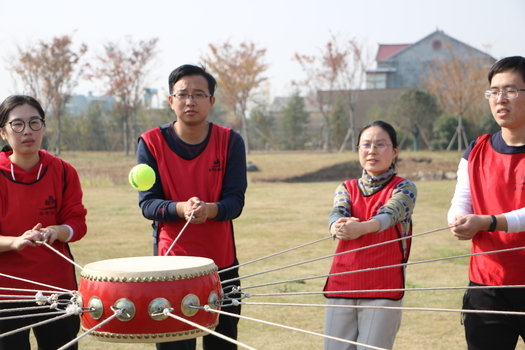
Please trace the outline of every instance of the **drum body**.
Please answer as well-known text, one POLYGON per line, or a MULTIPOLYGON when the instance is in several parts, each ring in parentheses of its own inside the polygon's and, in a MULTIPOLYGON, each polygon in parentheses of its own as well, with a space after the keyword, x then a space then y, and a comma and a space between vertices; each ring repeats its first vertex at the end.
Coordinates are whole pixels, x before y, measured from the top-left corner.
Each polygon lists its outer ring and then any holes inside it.
POLYGON ((79 305, 85 308, 91 308, 93 312, 81 314, 82 329, 86 331, 98 326, 90 335, 102 341, 119 342, 154 343, 182 340, 202 336, 209 333, 162 313, 165 308, 174 308, 171 313, 212 330, 218 325, 218 314, 191 307, 191 305, 203 306, 207 304, 211 307, 217 309, 215 302, 222 298, 222 290, 217 267, 211 259, 196 257, 170 256, 148 256, 105 260, 87 264, 81 273, 79 292, 79 305), (125 310, 121 316, 103 322, 115 314, 115 308, 125 310))

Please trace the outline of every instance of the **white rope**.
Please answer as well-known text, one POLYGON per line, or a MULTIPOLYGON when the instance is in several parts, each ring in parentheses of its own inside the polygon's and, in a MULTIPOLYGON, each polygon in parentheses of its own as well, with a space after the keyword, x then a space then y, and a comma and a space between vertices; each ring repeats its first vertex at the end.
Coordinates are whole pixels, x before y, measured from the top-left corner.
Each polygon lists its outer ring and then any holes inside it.
POLYGON ((27 292, 31 292, 38 293, 36 292, 49 293, 55 293, 58 291, 48 291, 33 289, 26 289, 14 288, 4 287, 0 287, 0 290, 16 291, 27 292))
POLYGON ((194 211, 192 211, 190 217, 185 224, 182 229, 179 233, 176 238, 172 243, 169 248, 164 255, 165 256, 167 256, 178 240, 181 236, 184 231, 194 217, 194 211))
MULTIPOLYGON (((329 258, 362 250, 380 246, 383 245, 393 243, 398 241, 405 240, 435 232, 442 230, 448 229, 451 227, 447 226, 447 227, 437 229, 409 236, 399 238, 370 245, 361 247, 354 249, 321 257, 319 258, 308 260, 301 262, 280 267, 261 272, 255 273, 248 275, 227 280, 220 282, 223 284, 242 279, 280 270, 305 264, 329 258)), ((334 237, 333 235, 328 238, 334 237)))
POLYGON ((263 302, 259 303, 247 302, 241 302, 238 304, 245 305, 275 306, 294 306, 307 307, 340 308, 370 309, 400 310, 422 311, 437 312, 448 312, 471 313, 494 314, 511 315, 524 316, 525 312, 506 311, 490 310, 481 310, 459 309, 451 309, 429 308, 407 307, 374 306, 352 305, 339 305, 317 304, 308 304, 286 303, 267 303, 263 302))
MULTIPOLYGON (((45 306, 34 306, 26 307, 14 308, 4 309, 0 309, 0 313, 5 313, 30 310, 48 309, 51 308, 47 305, 43 305, 45 306)), ((2 318, 0 317, 0 319, 4 319, 2 318)))
POLYGON ((20 318, 32 316, 45 316, 51 314, 64 313, 64 314, 56 317, 26 326, 20 328, 15 330, 0 334, 0 338, 2 338, 21 331, 49 323, 57 320, 71 316, 71 314, 67 313, 66 314, 64 310, 63 312, 43 313, 32 315, 21 315, 21 317, 10 317, 2 318, 2 320, 10 319, 15 318, 20 318))
MULTIPOLYGON (((0 319, 3 320, 19 319, 24 318, 36 317, 45 316, 49 316, 57 314, 65 314, 66 312, 62 310, 58 310, 54 311, 45 313, 27 314, 22 315, 12 316, 1 317, 0 319)), ((49 306, 46 307, 49 308, 49 306)))
POLYGON ((455 290, 480 289, 491 289, 514 288, 525 288, 525 285, 513 285, 493 286, 485 285, 483 286, 471 286, 449 287, 439 287, 417 288, 382 289, 362 290, 331 291, 307 292, 291 292, 275 293, 249 294, 249 297, 257 297, 280 296, 310 295, 344 293, 358 293, 381 292, 396 292, 403 291, 401 292, 424 291, 432 291, 455 290))
POLYGON ((219 274, 223 272, 224 272, 237 268, 253 263, 272 257, 288 252, 301 248, 317 243, 333 238, 333 236, 329 236, 318 240, 316 241, 311 242, 292 248, 276 253, 263 257, 244 263, 224 269, 223 269, 218 272, 219 274))
MULTIPOLYGON (((34 296, 26 295, 0 295, 0 298, 20 298, 20 300, 16 300, 16 301, 17 302, 23 300, 28 299, 32 299, 27 301, 34 301, 34 296)), ((15 301, 11 300, 7 300, 6 302, 15 302, 15 301)), ((4 302, 5 301, 4 300, 0 300, 0 302, 4 302)))
POLYGON ((314 332, 308 331, 293 327, 291 327, 280 324, 275 323, 240 315, 213 309, 207 305, 205 305, 204 310, 211 312, 217 313, 230 316, 253 321, 274 326, 279 327, 290 330, 293 330, 304 333, 338 341, 355 345, 371 349, 378 350, 389 350, 387 349, 381 348, 348 340, 335 337, 327 335, 314 332))
MULTIPOLYGON (((324 238, 308 243, 292 248, 273 254, 257 259, 241 264, 221 270, 218 272, 219 274, 236 268, 250 264, 256 262, 272 257, 291 251, 298 249, 317 243, 327 240, 331 238, 334 240, 336 239, 336 235, 344 226, 345 225, 341 225, 334 234, 324 238)), ((228 280, 228 281, 232 281, 235 279, 230 279, 232 280, 228 280)), ((243 278, 246 277, 250 277, 248 276, 244 276, 243 278)))
MULTIPOLYGON (((479 255, 506 252, 518 250, 525 249, 525 247, 517 247, 515 248, 511 248, 505 249, 486 252, 475 253, 449 257, 439 258, 420 261, 397 264, 357 270, 347 271, 338 273, 322 275, 289 280, 256 285, 240 288, 243 290, 249 289, 257 287, 268 286, 286 283, 303 281, 315 279, 320 278, 326 278, 332 276, 351 274, 361 272, 366 272, 383 269, 398 267, 403 267, 425 263, 432 262, 442 261, 454 259, 479 255)), ((225 283, 232 280, 224 281, 221 283, 225 283)))
POLYGON ((72 340, 57 350, 62 350, 67 348, 71 345, 76 343, 82 338, 88 335, 94 331, 95 330, 107 323, 116 317, 120 316, 122 314, 123 310, 124 309, 118 309, 114 310, 114 314, 99 324, 92 328, 86 331, 83 334, 72 340))
POLYGON ((50 245, 44 241, 38 241, 34 243, 37 243, 42 244, 47 247, 49 248, 63 258, 72 264, 83 270, 83 267, 78 264, 60 252, 50 245))
MULTIPOLYGON (((36 301, 32 299, 9 299, 7 300, 0 300, 0 304, 11 303, 33 303, 36 301)), ((1 295, 0 297, 2 297, 1 295)))
POLYGON ((1 273, 0 272, 0 276, 1 276, 17 280, 25 282, 43 286, 45 287, 54 289, 54 290, 68 293, 72 293, 71 291, 59 287, 53 286, 46 284, 38 282, 25 279, 9 275, 1 273))
POLYGON ((166 315, 195 327, 207 332, 232 343, 245 348, 253 350, 258 350, 256 349, 224 335, 215 331, 209 329, 198 324, 178 316, 173 314, 167 309, 168 308, 164 309, 163 314, 166 315))

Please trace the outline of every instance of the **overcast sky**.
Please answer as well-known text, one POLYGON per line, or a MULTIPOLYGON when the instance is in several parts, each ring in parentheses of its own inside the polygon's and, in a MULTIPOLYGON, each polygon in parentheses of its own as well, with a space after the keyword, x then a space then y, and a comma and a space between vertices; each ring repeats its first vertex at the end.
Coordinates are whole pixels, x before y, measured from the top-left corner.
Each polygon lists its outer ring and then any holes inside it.
MULTIPOLYGON (((136 41, 159 37, 158 59, 152 72, 150 86, 159 90, 162 95, 167 94, 167 78, 172 69, 184 63, 200 63, 200 56, 209 53, 208 43, 220 44, 228 40, 234 45, 247 41, 255 43, 257 47, 267 49, 266 62, 270 67, 266 73, 273 96, 288 96, 290 81, 304 79, 300 66, 292 60, 294 53, 316 55, 333 33, 345 38, 355 38, 365 41, 374 58, 379 44, 401 44, 414 43, 438 29, 458 40, 490 54, 496 59, 514 55, 525 55, 525 0, 424 0, 378 0, 369 2, 353 0, 290 0, 242 1, 226 0, 220 1, 202 0, 190 1, 170 0, 128 1, 114 0, 94 0, 83 2, 56 0, 49 2, 38 0, 26 0, 22 2, 0 0, 0 8, 3 14, 0 26, 0 101, 11 94, 22 92, 20 83, 18 90, 7 67, 7 59, 16 52, 16 45, 26 47, 40 40, 49 41, 55 36, 72 35, 76 48, 81 42, 89 46, 88 58, 102 52, 103 44, 109 41, 116 42, 129 35, 136 41)), ((91 89, 95 95, 102 93, 97 86, 82 82, 74 93, 85 94, 91 89)))

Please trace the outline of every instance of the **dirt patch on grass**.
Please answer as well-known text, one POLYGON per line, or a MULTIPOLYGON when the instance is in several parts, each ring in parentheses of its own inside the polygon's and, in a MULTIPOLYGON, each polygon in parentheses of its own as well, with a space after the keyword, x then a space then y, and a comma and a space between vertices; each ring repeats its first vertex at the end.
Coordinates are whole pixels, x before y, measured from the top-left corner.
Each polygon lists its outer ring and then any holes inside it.
MULTIPOLYGON (((439 161, 428 158, 399 158, 396 170, 399 176, 413 180, 435 180, 454 179, 455 173, 457 169, 457 163, 444 161, 439 161)), ((320 169, 316 171, 286 178, 261 179, 257 179, 256 182, 312 182, 335 181, 344 181, 348 179, 357 178, 361 176, 362 172, 362 168, 358 161, 352 161, 338 164, 320 169)))
POLYGON ((457 162, 443 161, 433 159, 429 158, 418 158, 413 157, 409 158, 402 158, 398 159, 398 163, 397 170, 398 174, 411 174, 421 172, 430 172, 434 173, 439 172, 456 172, 459 160, 459 158, 457 162))

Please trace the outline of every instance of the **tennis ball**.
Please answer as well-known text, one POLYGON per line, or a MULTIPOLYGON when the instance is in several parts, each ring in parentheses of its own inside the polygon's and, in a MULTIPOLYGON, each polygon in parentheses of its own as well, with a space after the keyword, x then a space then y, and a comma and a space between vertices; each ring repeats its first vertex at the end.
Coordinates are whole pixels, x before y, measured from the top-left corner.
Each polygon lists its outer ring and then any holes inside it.
POLYGON ((140 191, 146 191, 150 189, 154 185, 156 177, 154 170, 146 164, 138 164, 132 168, 129 174, 129 181, 132 187, 140 191))

